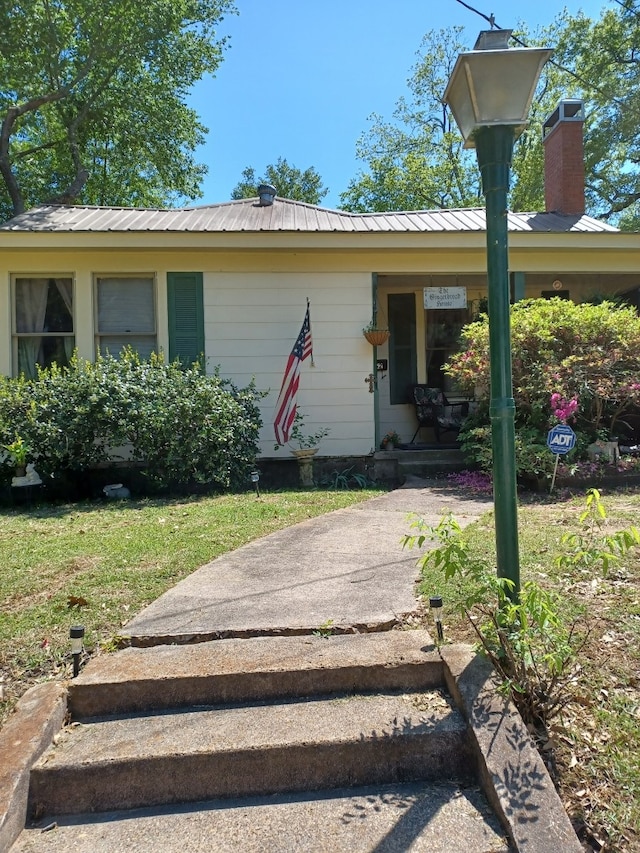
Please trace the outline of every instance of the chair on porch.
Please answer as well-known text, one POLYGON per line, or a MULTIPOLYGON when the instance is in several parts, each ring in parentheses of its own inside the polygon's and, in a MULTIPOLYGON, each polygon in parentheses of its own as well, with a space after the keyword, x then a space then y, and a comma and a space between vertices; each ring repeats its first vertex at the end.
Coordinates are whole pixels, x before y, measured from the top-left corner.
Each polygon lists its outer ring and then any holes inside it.
POLYGON ((457 435, 465 418, 469 412, 469 402, 452 403, 448 400, 442 389, 419 384, 412 387, 412 396, 415 408, 418 425, 410 443, 413 443, 420 430, 425 427, 433 428, 437 442, 441 442, 441 435, 451 432, 457 435))

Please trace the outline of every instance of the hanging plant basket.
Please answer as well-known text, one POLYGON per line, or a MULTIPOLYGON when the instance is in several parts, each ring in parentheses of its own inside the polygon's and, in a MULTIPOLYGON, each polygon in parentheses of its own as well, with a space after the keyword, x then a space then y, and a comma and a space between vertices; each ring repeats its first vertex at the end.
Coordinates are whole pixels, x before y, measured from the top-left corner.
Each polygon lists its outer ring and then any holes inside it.
POLYGON ((375 329, 371 330, 363 331, 364 336, 369 343, 374 346, 380 346, 387 342, 390 336, 389 330, 385 329, 375 329))

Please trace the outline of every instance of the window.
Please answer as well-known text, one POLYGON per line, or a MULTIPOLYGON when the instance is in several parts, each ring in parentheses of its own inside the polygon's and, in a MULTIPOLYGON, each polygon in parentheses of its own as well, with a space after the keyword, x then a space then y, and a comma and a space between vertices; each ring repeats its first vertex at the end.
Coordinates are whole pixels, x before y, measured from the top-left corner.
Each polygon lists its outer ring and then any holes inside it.
POLYGON ((127 345, 136 350, 142 359, 147 359, 156 348, 155 283, 152 275, 136 276, 97 276, 96 284, 97 323, 96 327, 97 349, 102 354, 108 352, 116 358, 127 345))
POLYGON ((75 346, 73 310, 73 282, 71 277, 31 277, 15 276, 13 289, 14 305, 14 328, 13 359, 18 374, 23 373, 31 379, 36 375, 36 365, 49 368, 54 362, 63 367, 68 364, 75 346))
POLYGON ((431 387, 438 387, 450 393, 456 390, 452 379, 441 370, 443 366, 453 354, 458 351, 458 343, 462 327, 468 323, 470 313, 468 309, 428 309, 426 313, 426 353, 427 385, 431 387))

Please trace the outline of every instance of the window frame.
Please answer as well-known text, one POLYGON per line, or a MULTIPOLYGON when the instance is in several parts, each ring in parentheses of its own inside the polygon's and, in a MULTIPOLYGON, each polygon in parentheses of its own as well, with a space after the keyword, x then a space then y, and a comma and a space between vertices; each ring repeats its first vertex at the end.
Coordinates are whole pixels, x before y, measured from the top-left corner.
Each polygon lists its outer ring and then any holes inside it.
POLYGON ((46 338, 50 339, 63 338, 69 338, 73 339, 72 351, 76 349, 76 278, 73 272, 12 272, 10 276, 11 322, 11 367, 13 376, 19 376, 19 343, 20 339, 37 338, 46 338), (70 312, 72 331, 60 331, 20 332, 17 328, 17 303, 18 281, 29 279, 48 281, 62 279, 71 282, 71 308, 70 312))
MULTIPOLYGON (((158 339, 158 292, 157 273, 149 271, 129 272, 103 272, 93 273, 94 337, 94 350, 96 359, 102 353, 101 346, 101 339, 112 337, 137 339, 144 338, 152 339, 153 343, 150 352, 159 352, 158 339), (101 279, 115 279, 119 280, 136 279, 150 279, 152 288, 153 325, 153 332, 132 330, 125 332, 102 332, 99 325, 100 305, 100 283, 101 279)), ((117 353, 109 352, 113 357, 118 358, 121 350, 117 353)))

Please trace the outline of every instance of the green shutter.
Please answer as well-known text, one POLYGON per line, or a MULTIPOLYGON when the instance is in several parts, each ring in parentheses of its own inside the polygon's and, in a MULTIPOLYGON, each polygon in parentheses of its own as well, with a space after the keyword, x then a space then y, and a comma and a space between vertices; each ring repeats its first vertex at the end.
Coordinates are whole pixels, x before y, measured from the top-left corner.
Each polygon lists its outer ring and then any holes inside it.
POLYGON ((190 365, 204 353, 205 344, 204 337, 203 286, 203 277, 201 272, 169 272, 167 276, 167 288, 169 331, 169 357, 171 361, 178 359, 185 365, 190 365))

